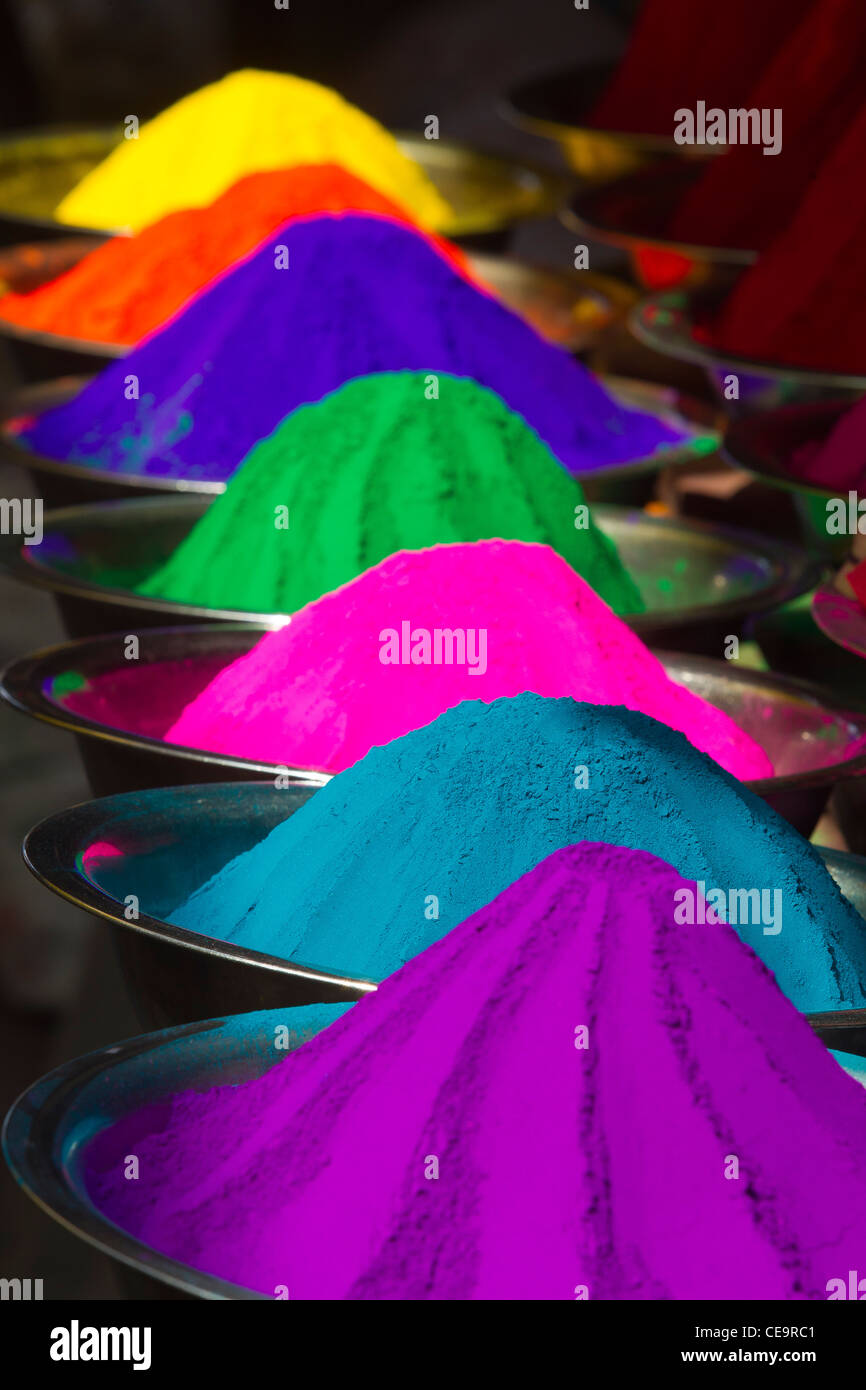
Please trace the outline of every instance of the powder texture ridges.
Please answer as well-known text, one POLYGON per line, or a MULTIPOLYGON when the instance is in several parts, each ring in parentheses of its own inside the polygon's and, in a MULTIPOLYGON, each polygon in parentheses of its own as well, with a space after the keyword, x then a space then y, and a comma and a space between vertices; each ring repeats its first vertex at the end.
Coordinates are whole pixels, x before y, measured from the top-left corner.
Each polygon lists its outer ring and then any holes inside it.
POLYGON ((280 73, 245 68, 192 93, 141 127, 137 138, 122 139, 116 149, 65 197, 56 211, 60 221, 87 227, 140 229, 175 210, 209 204, 240 178, 249 173, 297 165, 323 163, 337 163, 396 202, 424 226, 443 226, 452 212, 421 168, 401 151, 395 139, 379 123, 345 101, 336 92, 308 80, 280 73))
POLYGON ((519 416, 509 411, 500 399, 471 380, 440 376, 438 399, 428 399, 424 374, 394 373, 355 380, 320 403, 296 411, 255 450, 165 565, 140 587, 143 593, 184 601, 257 612, 290 613, 348 581, 398 550, 423 548, 445 542, 499 538, 550 543, 619 612, 640 611, 643 602, 609 541, 593 523, 579 528, 575 509, 585 505, 582 491, 519 416), (289 506, 289 527, 275 527, 275 508, 289 506))
POLYGON ((602 844, 582 844, 557 852, 257 1081, 184 1094, 132 1115, 98 1137, 85 1153, 88 1193, 109 1218, 161 1252, 273 1298, 282 1285, 293 1299, 574 1299, 580 1285, 589 1299, 824 1299, 829 1281, 860 1267, 866 1227, 866 1102, 856 1082, 846 1076, 729 925, 677 926, 670 908, 684 881, 658 858, 602 844), (124 1159, 133 1151, 140 1159, 139 1181, 124 1179, 124 1159))
POLYGON ((772 765, 763 751, 724 713, 668 679, 660 662, 560 556, 546 546, 494 540, 399 553, 293 616, 286 628, 265 635, 252 650, 220 673, 165 734, 166 741, 257 760, 338 771, 354 763, 371 749, 430 722, 463 699, 493 700, 525 691, 635 708, 683 731, 692 742, 742 779, 772 776, 772 765), (434 632, 464 633, 464 664, 445 664, 444 656, 460 661, 460 646, 443 647, 435 665, 434 632), (391 661, 390 633, 401 643, 398 662, 391 661), (409 623, 405 654, 402 624, 409 623), (425 665, 425 633, 431 635, 425 665), (416 662, 410 661, 413 632, 416 662))
POLYGON ((415 230, 386 218, 346 215, 286 223, 267 244, 200 294, 164 328, 107 369, 73 401, 43 415, 26 435, 33 447, 49 456, 128 473, 221 480, 229 477, 252 446, 267 435, 297 406, 318 400, 351 379, 369 373, 409 370, 469 377, 491 388, 530 424, 567 468, 579 471, 649 455, 682 437, 652 416, 625 409, 612 400, 592 375, 561 349, 547 343, 515 313, 469 283, 415 230), (130 398, 129 377, 138 383, 139 399, 130 398))
MULTIPOLYGON (((171 213, 132 237, 111 238, 62 276, 30 293, 5 295, 0 301, 0 317, 29 328, 113 344, 132 345, 165 322, 210 281, 253 250, 288 218, 350 209, 400 219, 399 207, 351 174, 333 165, 316 165, 252 174, 236 182, 210 206, 171 213)), ((465 259, 457 249, 437 240, 437 246, 460 269, 465 269, 465 259)))
POLYGON ((310 801, 249 852, 238 857, 170 915, 178 925, 302 962, 379 980, 442 936, 554 850, 584 839, 604 841, 661 855, 682 873, 715 888, 781 890, 783 930, 770 936, 755 922, 737 928, 774 972, 781 989, 804 1011, 859 1005, 866 999, 866 941, 861 917, 843 899, 814 849, 770 808, 674 731, 640 713, 524 694, 489 704, 467 700, 432 723, 371 753, 315 792, 310 801))

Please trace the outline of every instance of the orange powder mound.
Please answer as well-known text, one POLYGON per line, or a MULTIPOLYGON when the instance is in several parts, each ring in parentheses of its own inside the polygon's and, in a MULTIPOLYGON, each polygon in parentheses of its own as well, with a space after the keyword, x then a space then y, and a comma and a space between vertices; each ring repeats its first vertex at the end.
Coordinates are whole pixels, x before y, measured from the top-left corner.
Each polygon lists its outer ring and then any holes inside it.
MULTIPOLYGON (((133 345, 166 322, 212 280, 250 252, 287 220, 321 213, 364 212, 408 222, 402 208, 338 165, 324 164, 255 173, 241 179, 209 206, 171 213, 132 237, 115 237, 96 249, 65 274, 28 294, 8 294, 0 300, 0 317, 25 328, 108 344, 133 345)), ((461 273, 471 278, 464 254, 447 240, 418 231, 461 273)))

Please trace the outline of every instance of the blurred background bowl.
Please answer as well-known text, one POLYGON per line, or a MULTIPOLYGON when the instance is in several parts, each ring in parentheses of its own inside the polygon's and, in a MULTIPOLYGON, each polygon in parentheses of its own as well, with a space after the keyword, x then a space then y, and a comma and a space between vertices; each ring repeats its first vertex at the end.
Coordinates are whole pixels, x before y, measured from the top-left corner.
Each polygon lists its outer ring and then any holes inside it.
POLYGON ((777 363, 769 363, 717 352, 696 331, 701 322, 719 303, 719 295, 678 290, 655 294, 645 299, 630 312, 630 327, 639 340, 655 352, 702 366, 726 413, 733 419, 749 414, 774 410, 782 406, 834 400, 851 404, 866 391, 866 377, 792 367, 777 363), (725 399, 726 379, 731 375, 738 377, 738 399, 725 399))
POLYGON ((746 268, 754 263, 758 254, 752 250, 698 245, 671 239, 666 231, 678 202, 699 175, 694 166, 680 161, 660 164, 607 184, 579 190, 559 215, 568 230, 591 240, 627 251, 633 277, 644 290, 659 290, 668 288, 729 290, 746 268))
POLYGON ((520 128, 554 143, 569 167, 587 183, 605 183, 672 157, 684 162, 700 164, 720 153, 720 148, 707 145, 677 145, 674 139, 650 134, 601 129, 590 124, 591 114, 617 67, 612 63, 597 63, 560 71, 525 81, 514 87, 500 109, 505 118, 520 128))
MULTIPOLYGON (((229 756, 164 742, 162 737, 184 709, 222 669, 248 652, 268 629, 255 624, 149 629, 141 634, 137 661, 124 661, 122 633, 86 638, 17 659, 6 668, 0 680, 0 696, 19 711, 74 734, 94 796, 152 788, 258 778, 274 784, 278 775, 319 785, 328 779, 328 771, 229 756)), ((866 768, 866 714, 849 711, 821 688, 740 667, 734 663, 660 651, 659 656, 671 678, 725 712, 768 753, 776 775, 746 784, 807 837, 814 830, 834 785, 866 768)))
MULTIPOLYGON (((134 588, 168 559, 210 504, 202 497, 162 497, 98 503, 46 513, 40 546, 23 544, 19 536, 0 537, 0 572, 54 594, 66 633, 73 638, 118 629, 135 632, 144 628, 200 622, 256 621, 280 627, 288 615, 211 608, 142 596, 134 588)), ((768 609, 815 586, 822 567, 804 551, 750 533, 606 505, 593 506, 593 519, 615 544, 646 605, 646 611, 624 619, 646 642, 715 655, 747 616, 768 609)))

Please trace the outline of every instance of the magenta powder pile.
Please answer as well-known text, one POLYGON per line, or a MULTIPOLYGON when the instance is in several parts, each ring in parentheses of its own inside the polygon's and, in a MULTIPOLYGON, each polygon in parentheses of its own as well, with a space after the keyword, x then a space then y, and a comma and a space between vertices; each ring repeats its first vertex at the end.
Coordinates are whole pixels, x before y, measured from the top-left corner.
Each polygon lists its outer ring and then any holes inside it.
POLYGON ((670 680, 657 659, 567 562, 547 545, 489 540, 400 552, 295 614, 287 626, 262 638, 250 652, 221 671, 163 736, 167 742, 258 761, 337 772, 351 765, 371 750, 426 724, 466 698, 490 701, 526 692, 636 709, 684 733, 691 743, 743 781, 772 776, 773 768, 764 751, 724 713, 670 680))
POLYGON ((829 1282, 861 1267, 866 1240, 866 1100, 730 925, 678 926, 673 907, 686 884, 671 867, 648 854, 596 843, 562 848, 392 976, 315 1037, 252 1083, 178 1094, 126 1117, 94 1139, 84 1156, 88 1192, 97 1207, 121 1227, 167 1255, 273 1299, 550 1300, 825 1299, 829 1282), (139 1159, 139 1178, 124 1178, 129 1154, 139 1159))
POLYGON ((788 466, 792 476, 801 481, 827 489, 866 490, 866 397, 862 397, 852 407, 841 413, 825 439, 808 441, 795 450, 788 466))

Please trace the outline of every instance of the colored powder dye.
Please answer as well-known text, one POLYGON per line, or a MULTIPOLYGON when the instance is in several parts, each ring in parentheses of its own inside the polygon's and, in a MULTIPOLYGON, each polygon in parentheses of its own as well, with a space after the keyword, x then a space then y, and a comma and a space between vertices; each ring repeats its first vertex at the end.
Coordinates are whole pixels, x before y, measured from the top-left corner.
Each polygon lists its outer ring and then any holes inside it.
POLYGON ((438 399, 429 399, 423 374, 397 373, 357 379, 319 404, 299 409, 258 446, 163 567, 138 587, 143 593, 179 601, 265 613, 291 613, 350 580, 400 549, 423 549, 438 543, 496 538, 538 541, 551 545, 619 612, 639 611, 643 605, 614 548, 589 518, 580 484, 564 470, 528 426, 497 397, 471 380, 440 376, 438 399), (280 508, 288 507, 288 528, 274 525, 280 508))
POLYGON ((224 669, 184 711, 164 738, 177 744, 274 763, 340 771, 371 750, 430 722, 464 699, 494 700, 526 691, 636 709, 684 732, 692 743, 742 779, 772 776, 772 766, 764 751, 725 714, 668 678, 660 662, 560 556, 546 546, 491 540, 394 555, 349 584, 298 612, 284 629, 265 635, 250 652, 224 669))
POLYGON ((418 164, 404 154, 393 137, 381 125, 329 89, 311 81, 280 73, 245 68, 193 92, 141 127, 136 138, 126 138, 64 198, 55 212, 60 221, 81 226, 138 230, 176 210, 208 205, 248 173, 312 164, 338 164, 399 205, 414 220, 427 227, 441 227, 449 221, 452 211, 418 164))
POLYGON ((524 694, 493 702, 465 701, 430 724, 370 753, 317 791, 305 805, 247 853, 238 856, 170 915, 176 924, 268 953, 379 980, 441 937, 550 853, 582 839, 597 840, 663 855, 680 872, 721 890, 743 889, 781 892, 781 929, 770 935, 756 921, 737 923, 738 931, 774 972, 780 988, 804 1011, 860 1006, 866 1001, 866 938, 862 919, 842 897, 816 852, 786 821, 676 732, 638 712, 524 694))
POLYGON ((757 6, 750 0, 731 0, 723 6, 695 4, 694 0, 645 0, 632 34, 627 51, 606 91, 593 109, 590 124, 598 128, 657 134, 673 139, 676 111, 683 107, 694 111, 696 98, 704 99, 708 107, 739 107, 778 48, 781 37, 815 9, 815 0, 762 0, 757 6))
POLYGON ((553 855, 256 1081, 181 1093, 127 1116, 95 1138, 84 1153, 90 1199, 114 1222, 165 1255, 271 1297, 288 1287, 290 1299, 573 1300, 580 1286, 591 1300, 820 1299, 861 1262, 866 1229, 866 1104, 858 1083, 847 1076, 729 925, 678 925, 673 904, 700 891, 655 857, 603 844, 579 844, 553 855), (137 1182, 123 1176, 130 1152, 140 1159, 137 1182), (732 1153, 739 1158, 739 1181, 724 1181, 732 1153))
POLYGON ((861 176, 866 158, 866 104, 846 136, 828 156, 790 224, 738 283, 707 332, 718 349, 772 363, 866 375, 866 335, 862 305, 866 305, 866 180, 861 176))
POLYGON ((703 176, 683 200, 670 223, 669 235, 678 240, 700 244, 734 246, 763 251, 787 226, 823 163, 865 105, 862 74, 866 58, 866 13, 861 0, 818 0, 781 48, 742 105, 752 111, 780 112, 781 151, 766 157, 761 143, 734 144, 722 158, 712 161, 703 176))
POLYGON ((792 476, 801 481, 822 487, 844 490, 858 489, 866 485, 866 396, 842 414, 825 440, 809 441, 795 450, 789 466, 792 476))
POLYGON ((569 470, 584 470, 649 455, 682 437, 651 415, 625 409, 611 399, 592 375, 560 348, 548 344, 516 314, 470 284, 416 231, 389 219, 349 215, 293 222, 278 230, 276 245, 266 244, 194 299, 180 314, 121 361, 111 365, 73 401, 43 415, 26 435, 33 448, 52 457, 128 473, 219 480, 228 478, 251 447, 300 404, 314 402, 351 379, 368 373, 407 370, 470 377, 495 391, 532 426, 569 470), (141 399, 130 399, 129 377, 136 378, 141 399))
MULTIPOLYGON (((60 277, 28 293, 9 294, 0 299, 0 318, 28 328, 111 344, 132 345, 170 319, 190 299, 235 262, 246 256, 287 219, 324 212, 354 210, 401 219, 401 208, 350 173, 332 164, 254 173, 236 183, 209 206, 170 213, 135 236, 110 239, 60 277)), ((438 238, 435 245, 463 273, 467 273, 464 255, 438 238)))

